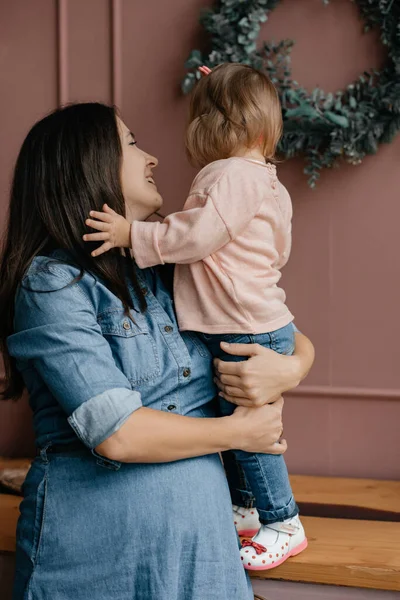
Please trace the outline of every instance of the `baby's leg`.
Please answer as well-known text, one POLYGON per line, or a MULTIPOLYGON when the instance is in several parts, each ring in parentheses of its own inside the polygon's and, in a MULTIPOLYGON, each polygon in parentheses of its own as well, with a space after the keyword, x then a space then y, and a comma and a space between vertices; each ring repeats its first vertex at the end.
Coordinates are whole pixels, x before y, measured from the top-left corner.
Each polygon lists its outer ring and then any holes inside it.
MULTIPOLYGON (((259 513, 260 522, 265 525, 289 519, 298 514, 298 508, 293 497, 286 465, 282 455, 246 453, 240 450, 234 450, 235 456, 237 461, 244 471, 249 485, 256 500, 255 504, 259 513)), ((282 354, 293 355, 295 342, 293 325, 289 325, 270 333, 251 336, 252 341, 282 354)))
MULTIPOLYGON (((240 499, 244 507, 247 500, 253 494, 262 525, 251 541, 245 541, 241 550, 241 556, 245 569, 262 570, 276 567, 288 558, 297 554, 307 547, 307 540, 298 513, 298 508, 293 496, 283 455, 255 454, 236 450, 229 453, 227 461, 227 476, 234 504, 240 499)), ((219 346, 220 341, 226 341, 230 343, 257 343, 283 354, 291 355, 294 350, 294 330, 291 324, 281 329, 267 334, 236 336, 238 335, 209 336, 205 335, 204 339, 213 355, 227 361, 239 361, 244 359, 223 353, 219 346)), ((247 509, 234 506, 234 518, 238 531, 244 535, 251 535, 251 533, 243 533, 243 523, 254 517, 254 508, 247 509)), ((220 410, 222 415, 230 415, 236 406, 220 398, 220 410)))
MULTIPOLYGON (((262 570, 274 568, 291 556, 298 554, 307 547, 307 541, 304 530, 298 514, 298 508, 292 493, 287 470, 283 455, 261 454, 252 454, 237 450, 234 451, 238 464, 243 468, 248 482, 256 500, 256 505, 259 515, 261 526, 258 532, 251 541, 245 541, 241 550, 241 558, 246 569, 255 570, 262 570)), ((280 353, 290 355, 294 350, 294 328, 290 325, 276 331, 254 337, 254 342, 274 350, 280 353)))
MULTIPOLYGON (((254 497, 248 484, 244 470, 237 461, 233 451, 227 451, 222 453, 222 457, 235 514, 234 519, 238 529, 241 535, 253 535, 258 530, 259 524, 256 510, 252 511, 255 501, 254 497), (250 509, 248 510, 239 510, 237 509, 250 509)), ((248 335, 233 335, 229 334, 219 335, 200 334, 199 336, 207 346, 214 358, 220 358, 232 362, 237 362, 247 360, 243 357, 228 355, 222 351, 220 345, 220 341, 227 341, 230 343, 252 343, 252 338, 248 335)), ((219 405, 221 417, 231 415, 236 407, 219 396, 219 405)))
POLYGON ((289 480, 287 468, 284 460, 283 455, 261 454, 248 453, 236 449, 234 452, 237 463, 243 468, 249 486, 255 498, 255 505, 258 511, 260 522, 265 525, 289 519, 298 514, 298 508, 293 496, 289 480))
POLYGON ((222 457, 226 475, 228 482, 231 495, 232 504, 244 508, 251 508, 255 505, 255 500, 243 469, 236 459, 235 455, 233 451, 227 451, 222 453, 222 457))
MULTIPOLYGON (((294 500, 289 481, 286 465, 282 455, 252 454, 238 450, 222 453, 233 505, 245 508, 251 508, 255 505, 259 513, 261 523, 265 524, 284 520, 293 516, 298 513, 297 505, 294 500)), ((246 344, 257 343, 283 354, 292 354, 294 350, 294 331, 291 324, 274 332, 256 335, 244 334, 230 334, 212 335, 204 334, 200 335, 213 356, 232 362, 238 362, 247 359, 224 353, 220 346, 221 341, 246 344)), ((219 397, 220 415, 225 416, 230 415, 235 410, 235 405, 219 397)))

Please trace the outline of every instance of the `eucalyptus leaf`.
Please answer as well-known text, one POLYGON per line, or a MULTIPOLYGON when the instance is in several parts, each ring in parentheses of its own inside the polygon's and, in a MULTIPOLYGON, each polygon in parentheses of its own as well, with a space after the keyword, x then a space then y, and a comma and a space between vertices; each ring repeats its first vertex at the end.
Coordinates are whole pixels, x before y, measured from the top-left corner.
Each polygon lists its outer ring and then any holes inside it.
POLYGON ((198 50, 193 50, 185 64, 185 69, 190 69, 198 67, 202 65, 203 64, 203 60, 201 52, 198 50))
POLYGON ((287 110, 285 116, 287 118, 318 118, 318 113, 312 106, 308 105, 303 105, 296 108, 287 110))
POLYGON ((337 115, 337 114, 330 111, 324 111, 324 116, 330 121, 335 124, 340 126, 341 127, 345 128, 349 127, 349 121, 347 117, 341 115, 337 115))
POLYGON ((357 102, 354 96, 350 96, 349 100, 349 104, 352 109, 355 109, 357 106, 357 102))
POLYGON ((196 79, 194 74, 192 73, 188 73, 190 74, 187 74, 182 82, 181 87, 184 94, 186 94, 190 92, 194 85, 196 79))

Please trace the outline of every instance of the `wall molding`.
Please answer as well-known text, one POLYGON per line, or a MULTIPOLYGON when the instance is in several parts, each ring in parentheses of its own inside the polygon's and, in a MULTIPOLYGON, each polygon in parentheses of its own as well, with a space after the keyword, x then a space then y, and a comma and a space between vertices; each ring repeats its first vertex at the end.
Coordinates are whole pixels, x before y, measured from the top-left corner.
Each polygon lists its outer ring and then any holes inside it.
POLYGON ((110 0, 111 42, 111 93, 112 103, 121 109, 122 95, 122 0, 110 0))
POLYGON ((68 0, 57 0, 57 45, 58 63, 57 65, 58 103, 60 107, 68 102, 68 92, 69 84, 68 71, 69 67, 68 58, 68 0))
POLYGON ((400 389, 378 388, 343 387, 338 386, 318 385, 302 385, 284 394, 305 398, 318 398, 360 400, 400 400, 400 389))
MULTIPOLYGON (((389 400, 400 401, 400 389, 345 387, 322 385, 300 385, 300 386, 285 393, 284 396, 294 396, 302 398, 323 399, 329 399, 366 400, 389 400)), ((0 386, 4 381, 4 374, 0 372, 0 386)))

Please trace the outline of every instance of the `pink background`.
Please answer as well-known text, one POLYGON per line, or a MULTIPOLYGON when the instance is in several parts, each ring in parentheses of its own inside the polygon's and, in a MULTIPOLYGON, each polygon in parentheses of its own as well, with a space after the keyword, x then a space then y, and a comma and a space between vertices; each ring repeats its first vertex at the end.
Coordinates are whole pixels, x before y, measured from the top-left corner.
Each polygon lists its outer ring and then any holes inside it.
MULTIPOLYGON (((398 478, 400 474, 398 424, 400 419, 399 326, 397 310, 400 302, 398 235, 400 137, 392 145, 383 147, 359 167, 344 165, 323 175, 316 191, 309 191, 300 159, 280 166, 280 177, 288 187, 294 201, 294 233, 293 254, 283 276, 290 306, 299 327, 312 338, 318 352, 315 367, 303 386, 287 396, 285 411, 285 435, 289 440, 288 465, 292 473, 301 473, 398 478)), ((96 100, 116 103, 141 145, 161 159, 156 178, 165 200, 164 213, 181 208, 194 173, 185 160, 183 140, 187 103, 178 87, 184 73, 183 64, 190 50, 204 39, 198 20, 200 9, 210 3, 204 0, 135 1, 131 0, 34 0, 0 1, 0 224, 5 222, 11 171, 19 148, 31 124, 62 102, 96 100)), ((282 0, 262 34, 276 40, 289 37, 298 41, 293 52, 293 76, 310 89, 318 85, 332 92, 347 85, 366 68, 381 66, 385 57, 376 34, 363 35, 356 6, 347 0, 336 0, 326 9, 320 0, 282 0)), ((0 404, 0 454, 15 456, 31 454, 33 447, 30 412, 26 402, 0 404)))

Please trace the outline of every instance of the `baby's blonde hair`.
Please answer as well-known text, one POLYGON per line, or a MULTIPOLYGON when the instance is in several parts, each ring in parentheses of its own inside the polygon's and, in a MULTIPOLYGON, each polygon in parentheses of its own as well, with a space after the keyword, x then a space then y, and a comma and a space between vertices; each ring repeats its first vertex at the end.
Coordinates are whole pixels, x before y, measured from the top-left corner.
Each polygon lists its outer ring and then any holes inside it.
POLYGON ((213 161, 230 157, 240 148, 252 148, 258 145, 267 159, 273 159, 277 145, 282 134, 282 113, 278 94, 271 80, 264 74, 249 66, 237 63, 224 63, 213 69, 211 73, 200 80, 193 91, 190 104, 189 123, 186 133, 186 149, 191 163, 202 167, 213 161))

